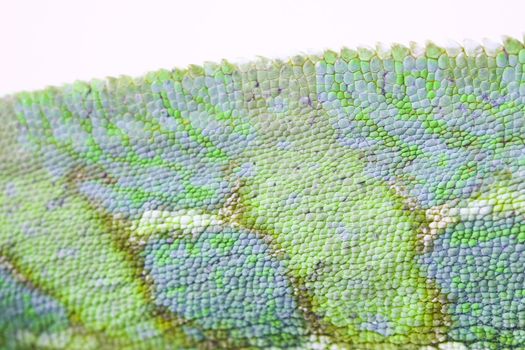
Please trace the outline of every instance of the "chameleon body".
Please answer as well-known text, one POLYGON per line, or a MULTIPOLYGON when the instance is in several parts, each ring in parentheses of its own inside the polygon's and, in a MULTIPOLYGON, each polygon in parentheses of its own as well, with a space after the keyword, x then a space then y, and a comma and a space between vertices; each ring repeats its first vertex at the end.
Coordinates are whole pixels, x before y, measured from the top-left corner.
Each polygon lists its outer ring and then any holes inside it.
POLYGON ((137 79, 123 76, 16 94, 0 99, 0 349, 519 349, 525 347, 525 49, 521 41, 509 38, 496 48, 442 48, 430 43, 425 48, 349 49, 317 55, 299 55, 286 60, 259 60, 244 64, 222 63, 153 72, 137 79))

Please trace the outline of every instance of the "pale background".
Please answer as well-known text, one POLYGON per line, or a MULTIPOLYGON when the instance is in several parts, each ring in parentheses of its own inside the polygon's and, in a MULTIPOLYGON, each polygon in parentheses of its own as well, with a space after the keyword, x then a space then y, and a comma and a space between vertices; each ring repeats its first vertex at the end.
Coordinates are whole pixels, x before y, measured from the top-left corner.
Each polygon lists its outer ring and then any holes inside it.
POLYGON ((237 0, 223 1, 100 0, 75 1, 71 0, 0 0, 0 96, 24 90, 40 89, 46 86, 123 74, 135 76, 154 69, 178 67, 226 58, 233 62, 243 62, 259 56, 284 58, 295 53, 321 51, 326 48, 338 49, 343 46, 375 46, 376 42, 408 44, 411 40, 422 44, 429 39, 441 45, 450 45, 452 41, 462 43, 464 38, 480 42, 485 38, 500 42, 504 34, 523 40, 525 0, 491 1, 475 0, 471 1, 453 0, 429 1, 420 0, 352 1, 265 0, 261 1, 237 0))

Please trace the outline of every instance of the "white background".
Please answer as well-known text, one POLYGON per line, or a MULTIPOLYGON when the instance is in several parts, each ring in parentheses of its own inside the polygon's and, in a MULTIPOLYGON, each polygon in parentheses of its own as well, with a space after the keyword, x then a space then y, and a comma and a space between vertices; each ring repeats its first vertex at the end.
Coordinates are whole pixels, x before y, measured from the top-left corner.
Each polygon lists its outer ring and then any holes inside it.
POLYGON ((145 0, 88 0, 84 1, 64 0, 0 0, 0 95, 26 90, 40 89, 46 86, 123 74, 135 76, 154 69, 178 67, 226 58, 233 62, 243 62, 254 58, 258 55, 283 58, 301 52, 319 52, 326 48, 339 49, 343 46, 374 46, 379 42, 387 44, 394 42, 405 44, 414 41, 423 44, 429 39, 441 45, 449 45, 451 40, 462 43, 465 38, 480 42, 485 38, 500 41, 504 34, 523 40, 525 7, 525 0, 492 1, 474 0, 409 1, 395 0, 386 1, 354 0, 341 1, 231 0, 202 1, 196 0, 177 1, 145 0))

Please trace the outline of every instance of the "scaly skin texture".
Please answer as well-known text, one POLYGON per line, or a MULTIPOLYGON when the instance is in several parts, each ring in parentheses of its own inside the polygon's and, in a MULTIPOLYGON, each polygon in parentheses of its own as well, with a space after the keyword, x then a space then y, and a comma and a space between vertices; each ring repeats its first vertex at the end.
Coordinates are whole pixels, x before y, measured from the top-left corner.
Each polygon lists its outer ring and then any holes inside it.
POLYGON ((444 49, 430 43, 423 49, 394 46, 389 50, 350 50, 238 65, 224 63, 155 72, 139 78, 118 77, 0 98, 0 349, 516 349, 525 344, 525 81, 525 50, 521 42, 509 38, 497 49, 444 49))

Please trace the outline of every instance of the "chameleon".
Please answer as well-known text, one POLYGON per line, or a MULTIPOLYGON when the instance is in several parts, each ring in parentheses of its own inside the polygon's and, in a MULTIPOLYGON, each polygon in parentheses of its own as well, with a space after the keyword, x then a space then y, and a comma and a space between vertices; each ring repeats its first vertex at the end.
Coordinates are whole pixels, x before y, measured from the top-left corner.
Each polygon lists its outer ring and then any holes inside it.
POLYGON ((0 349, 418 349, 422 350, 525 349, 525 45, 518 39, 506 37, 497 45, 444 47, 434 44, 344 48, 277 59, 258 58, 244 63, 219 62, 155 71, 139 77, 123 76, 85 81, 3 96, 0 103, 0 349))

